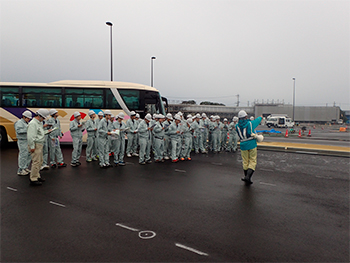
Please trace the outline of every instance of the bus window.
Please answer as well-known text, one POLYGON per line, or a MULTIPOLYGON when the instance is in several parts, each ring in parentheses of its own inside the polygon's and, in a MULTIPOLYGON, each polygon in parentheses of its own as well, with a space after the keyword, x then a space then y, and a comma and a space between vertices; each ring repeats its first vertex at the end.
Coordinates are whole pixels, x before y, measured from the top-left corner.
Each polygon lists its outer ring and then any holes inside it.
POLYGON ((65 106, 69 108, 102 108, 103 106, 103 90, 101 89, 80 89, 66 88, 65 91, 65 106))
POLYGON ((19 88, 13 87, 9 88, 3 87, 2 86, 0 90, 1 102, 1 107, 5 107, 18 106, 19 96, 19 88))
POLYGON ((110 89, 106 89, 106 108, 111 109, 122 109, 121 107, 112 93, 110 89))
POLYGON ((41 88, 35 88, 24 87, 23 92, 22 105, 28 107, 40 107, 51 108, 62 107, 62 93, 61 88, 47 88, 44 90, 41 88))
POLYGON ((139 104, 140 98, 140 91, 138 90, 119 89, 118 89, 119 93, 123 99, 129 110, 138 110, 140 107, 140 102, 139 104))

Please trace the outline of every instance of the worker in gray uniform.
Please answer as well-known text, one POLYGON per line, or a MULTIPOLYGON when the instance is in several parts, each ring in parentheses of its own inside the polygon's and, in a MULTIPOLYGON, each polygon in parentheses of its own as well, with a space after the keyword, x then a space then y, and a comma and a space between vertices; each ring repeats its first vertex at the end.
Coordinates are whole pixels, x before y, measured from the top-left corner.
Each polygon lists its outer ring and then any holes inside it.
POLYGON ((149 114, 147 114, 144 120, 140 122, 139 127, 138 125, 139 143, 140 148, 139 155, 139 162, 141 165, 148 164, 152 163, 150 155, 151 147, 151 138, 152 128, 150 127, 150 123, 153 117, 149 114))
POLYGON ((31 161, 31 158, 29 150, 28 152, 27 133, 28 123, 32 118, 32 113, 27 110, 22 113, 22 118, 15 123, 14 125, 17 139, 17 143, 19 151, 18 158, 18 167, 17 174, 20 176, 25 176, 30 174, 29 166, 31 161))
POLYGON ((237 148, 237 141, 238 137, 237 132, 235 126, 237 125, 238 121, 238 117, 234 116, 236 117, 233 117, 232 121, 229 125, 228 127, 229 135, 228 151, 232 152, 236 152, 237 148))
POLYGON ((99 152, 99 162, 100 168, 106 168, 111 167, 109 160, 109 151, 108 138, 111 134, 110 129, 111 131, 112 124, 109 119, 110 119, 111 115, 112 114, 110 110, 106 110, 104 113, 105 117, 99 122, 97 130, 97 140, 99 147, 98 146, 99 152))
POLYGON ((64 163, 62 151, 60 147, 60 143, 59 139, 62 138, 63 134, 61 130, 61 127, 60 122, 58 118, 59 117, 58 112, 56 109, 51 109, 49 112, 51 116, 47 121, 53 131, 48 135, 49 139, 50 159, 50 164, 51 168, 62 167, 66 167, 66 164, 64 163))
POLYGON ((125 166, 124 158, 125 154, 125 136, 127 128, 126 124, 124 122, 123 123, 124 115, 121 111, 116 117, 116 122, 113 123, 113 130, 114 132, 118 131, 118 134, 114 134, 110 137, 115 141, 115 146, 113 150, 114 154, 114 162, 116 166, 125 166))
POLYGON ((168 133, 170 137, 171 147, 171 158, 173 163, 175 163, 179 161, 179 158, 181 150, 181 126, 182 128, 181 121, 182 121, 181 116, 176 114, 174 118, 176 120, 169 126, 168 131, 168 133))
POLYGON ((200 126, 203 127, 202 134, 202 138, 203 148, 207 150, 208 148, 208 139, 209 129, 208 131, 209 125, 209 120, 204 112, 201 116, 202 117, 200 121, 200 126))
POLYGON ((97 132, 97 123, 95 111, 91 110, 88 113, 90 119, 85 123, 85 127, 87 132, 87 138, 86 157, 86 162, 98 161, 97 160, 96 156, 97 154, 97 138, 96 140, 97 132))
POLYGON ((73 148, 71 166, 74 167, 81 165, 80 161, 79 160, 81 156, 82 146, 82 142, 83 132, 84 130, 83 125, 81 122, 81 116, 80 112, 76 111, 75 113, 74 111, 74 120, 71 121, 69 127, 71 135, 73 142, 73 148))
POLYGON ((188 117, 185 124, 182 128, 182 132, 184 137, 185 145, 184 143, 184 148, 182 152, 181 160, 186 160, 191 161, 191 157, 190 156, 192 148, 193 130, 193 128, 191 124, 193 123, 192 117, 188 117))
POLYGON ((126 123, 126 127, 128 128, 127 133, 128 142, 127 143, 127 147, 126 151, 127 157, 138 156, 137 151, 137 131, 138 123, 135 118, 136 117, 136 113, 133 111, 131 111, 130 114, 130 119, 128 119, 126 123))
POLYGON ((170 152, 171 154, 171 149, 170 138, 168 132, 168 128, 171 124, 173 120, 171 113, 169 113, 166 115, 166 119, 163 123, 163 124, 165 128, 165 132, 164 139, 165 137, 164 144, 164 158, 165 160, 169 160, 170 152))
POLYGON ((163 160, 164 154, 164 147, 165 131, 165 127, 163 124, 163 123, 165 120, 165 116, 161 114, 158 114, 156 117, 157 121, 153 129, 154 143, 154 152, 155 150, 154 158, 156 163, 163 162, 164 162, 164 158, 163 160))
POLYGON ((226 149, 227 151, 228 145, 228 141, 227 137, 228 135, 228 122, 227 118, 224 118, 222 125, 221 132, 221 150, 225 151, 226 149))
MULTIPOLYGON (((104 113, 101 111, 99 111, 97 115, 96 121, 96 125, 97 129, 100 122, 104 117, 104 113)), ((99 145, 97 141, 98 141, 97 138, 98 138, 98 134, 96 132, 96 147, 97 153, 96 158, 99 158, 99 145)))
MULTIPOLYGON (((41 167, 40 170, 47 170, 50 168, 48 164, 49 152, 50 150, 49 137, 47 132, 45 135, 45 138, 43 146, 43 162, 41 167)), ((49 118, 47 118, 43 121, 43 125, 44 131, 47 131, 51 129, 51 125, 48 122, 49 118)))

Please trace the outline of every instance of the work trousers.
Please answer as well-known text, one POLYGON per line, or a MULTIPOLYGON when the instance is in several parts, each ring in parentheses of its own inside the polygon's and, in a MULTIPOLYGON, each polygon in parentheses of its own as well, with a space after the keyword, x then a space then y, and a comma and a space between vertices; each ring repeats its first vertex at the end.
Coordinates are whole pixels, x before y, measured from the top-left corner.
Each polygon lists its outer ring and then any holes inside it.
POLYGON ((164 151, 164 139, 160 139, 155 137, 154 140, 154 149, 155 153, 154 158, 156 160, 161 160, 163 159, 164 151))
POLYGON ((150 157, 151 145, 152 141, 149 139, 141 137, 139 137, 140 152, 139 153, 139 163, 141 163, 145 161, 149 161, 151 159, 150 157))
POLYGON ((103 138, 99 137, 97 138, 99 153, 99 163, 101 166, 105 164, 107 165, 111 164, 109 162, 109 142, 108 138, 103 138))
POLYGON ((119 138, 115 140, 114 141, 114 146, 113 150, 114 154, 114 161, 115 163, 124 162, 125 150, 125 138, 119 138))
POLYGON ((181 151, 182 144, 182 140, 179 136, 179 138, 173 138, 169 139, 171 140, 171 148, 172 146, 171 153, 171 159, 174 160, 178 159, 179 156, 181 151))
POLYGON ((171 153, 171 149, 170 138, 168 135, 165 135, 164 148, 164 156, 169 157, 171 153))
POLYGON ((182 151, 182 155, 180 155, 184 158, 190 158, 190 154, 192 149, 192 136, 185 136, 184 139, 185 143, 184 146, 184 150, 182 151))
POLYGON ((73 146, 72 159, 71 163, 75 163, 79 162, 80 156, 81 156, 82 146, 82 138, 80 137, 72 137, 73 141, 73 146))
POLYGON ((202 135, 201 133, 197 133, 199 134, 195 134, 197 135, 193 137, 194 143, 195 152, 198 153, 200 149, 202 153, 203 151, 204 153, 205 149, 203 146, 203 142, 202 135))
POLYGON ((230 134, 229 137, 228 150, 231 151, 236 151, 237 149, 237 135, 235 134, 230 134))
POLYGON ((126 153, 128 154, 132 154, 137 152, 137 134, 132 133, 128 133, 127 136, 128 139, 126 153))
POLYGON ((87 141, 86 154, 86 158, 87 160, 91 160, 91 159, 96 157, 97 153, 97 146, 96 137, 94 136, 89 136, 88 134, 87 141))
POLYGON ((23 170, 27 169, 29 167, 31 160, 31 155, 29 151, 28 150, 28 145, 27 140, 23 140, 19 139, 18 138, 17 143, 19 151, 18 156, 18 173, 19 173, 23 170))
POLYGON ((212 133, 212 143, 213 151, 220 151, 220 134, 218 133, 212 133))
POLYGON ((47 165, 48 163, 48 157, 50 144, 49 146, 49 140, 48 135, 45 135, 45 140, 43 146, 43 164, 41 165, 47 165))
MULTIPOLYGON (((43 163, 43 144, 41 144, 35 143, 35 151, 32 153, 31 154, 32 164, 30 176, 30 180, 33 181, 37 181, 39 177, 40 179, 40 174, 39 172, 41 167, 43 163)), ((30 150, 29 146, 28 149, 29 150, 30 150)))
POLYGON ((49 139, 50 143, 50 164, 54 164, 56 163, 55 159, 56 161, 57 159, 57 163, 63 163, 63 157, 62 152, 60 147, 60 143, 58 138, 57 138, 53 140, 51 139, 49 139))
POLYGON ((246 170, 251 169, 255 171, 257 163, 257 147, 254 148, 250 150, 241 150, 241 154, 243 162, 243 169, 246 170))
POLYGON ((222 149, 227 149, 228 144, 227 135, 227 131, 222 131, 221 134, 221 145, 222 149))

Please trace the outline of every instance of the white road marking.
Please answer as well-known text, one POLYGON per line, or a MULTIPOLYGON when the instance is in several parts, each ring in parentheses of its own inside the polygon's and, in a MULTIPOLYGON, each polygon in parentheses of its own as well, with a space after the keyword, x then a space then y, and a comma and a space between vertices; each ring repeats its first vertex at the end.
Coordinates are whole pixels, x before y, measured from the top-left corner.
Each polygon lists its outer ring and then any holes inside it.
POLYGON ((51 201, 50 200, 50 204, 51 204, 62 207, 67 207, 65 205, 61 204, 51 201))
POLYGON ((271 186, 277 186, 274 184, 266 183, 262 182, 259 183, 261 184, 271 186))
POLYGON ((186 171, 184 170, 175 169, 175 172, 179 172, 186 173, 186 171))
POLYGON ((145 231, 140 231, 139 233, 139 237, 142 239, 150 239, 155 237, 156 235, 156 233, 152 231, 147 230, 145 231))
POLYGON ((17 192, 17 189, 11 188, 12 187, 7 187, 7 189, 13 191, 17 192))
POLYGON ((214 165, 222 166, 224 164, 220 163, 211 163, 214 165))
POLYGON ((186 246, 178 243, 175 243, 176 246, 183 249, 190 251, 203 256, 209 256, 208 254, 192 248, 186 246))
POLYGON ((130 230, 135 232, 139 232, 140 230, 126 226, 122 224, 117 223, 116 226, 117 226, 130 230))

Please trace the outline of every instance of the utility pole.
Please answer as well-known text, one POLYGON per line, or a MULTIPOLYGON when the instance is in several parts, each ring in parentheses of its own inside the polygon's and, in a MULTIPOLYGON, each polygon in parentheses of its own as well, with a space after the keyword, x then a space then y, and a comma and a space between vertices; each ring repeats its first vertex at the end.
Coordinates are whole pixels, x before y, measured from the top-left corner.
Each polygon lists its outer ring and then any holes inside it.
POLYGON ((239 98, 239 94, 236 95, 237 99, 237 107, 239 107, 239 102, 240 104, 239 98))

